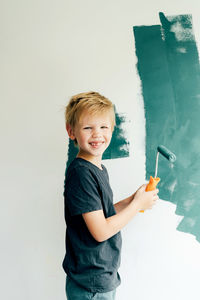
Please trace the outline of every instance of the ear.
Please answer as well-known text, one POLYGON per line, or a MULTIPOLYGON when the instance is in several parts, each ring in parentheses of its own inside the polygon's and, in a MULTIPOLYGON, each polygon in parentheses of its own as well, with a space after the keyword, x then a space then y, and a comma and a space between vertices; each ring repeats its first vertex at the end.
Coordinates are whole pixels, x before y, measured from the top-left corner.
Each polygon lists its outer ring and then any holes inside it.
POLYGON ((75 140, 74 130, 72 128, 69 124, 66 124, 66 128, 68 135, 71 140, 75 140))

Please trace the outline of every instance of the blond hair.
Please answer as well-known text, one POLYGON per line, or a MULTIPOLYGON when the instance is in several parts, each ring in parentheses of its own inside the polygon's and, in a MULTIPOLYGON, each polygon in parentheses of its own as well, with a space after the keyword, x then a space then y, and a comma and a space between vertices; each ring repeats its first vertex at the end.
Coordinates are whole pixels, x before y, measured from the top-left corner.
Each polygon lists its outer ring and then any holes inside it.
POLYGON ((70 125, 70 127, 74 129, 75 126, 80 119, 81 116, 84 111, 86 111, 92 114, 97 114, 101 113, 110 112, 111 114, 112 126, 112 130, 114 129, 115 123, 115 117, 114 106, 111 101, 97 92, 87 92, 85 93, 80 93, 71 97, 67 106, 66 105, 65 114, 65 120, 66 124, 70 125))

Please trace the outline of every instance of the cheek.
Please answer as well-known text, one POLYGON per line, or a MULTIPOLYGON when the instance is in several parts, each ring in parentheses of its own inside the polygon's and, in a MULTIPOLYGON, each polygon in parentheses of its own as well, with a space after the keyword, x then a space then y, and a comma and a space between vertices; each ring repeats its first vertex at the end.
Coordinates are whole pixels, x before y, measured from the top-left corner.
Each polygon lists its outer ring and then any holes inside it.
POLYGON ((87 142, 88 138, 87 134, 82 134, 80 137, 79 135, 79 139, 81 143, 87 142))
POLYGON ((110 143, 112 136, 112 132, 110 132, 107 136, 107 139, 110 143))

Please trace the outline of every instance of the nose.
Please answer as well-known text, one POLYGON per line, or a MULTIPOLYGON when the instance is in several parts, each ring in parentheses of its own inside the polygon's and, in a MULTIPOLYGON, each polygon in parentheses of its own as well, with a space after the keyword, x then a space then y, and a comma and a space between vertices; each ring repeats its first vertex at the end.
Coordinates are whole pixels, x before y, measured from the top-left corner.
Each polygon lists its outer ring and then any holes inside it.
POLYGON ((95 137, 99 137, 101 135, 100 130, 100 128, 96 127, 98 128, 94 128, 93 131, 92 136, 95 137))

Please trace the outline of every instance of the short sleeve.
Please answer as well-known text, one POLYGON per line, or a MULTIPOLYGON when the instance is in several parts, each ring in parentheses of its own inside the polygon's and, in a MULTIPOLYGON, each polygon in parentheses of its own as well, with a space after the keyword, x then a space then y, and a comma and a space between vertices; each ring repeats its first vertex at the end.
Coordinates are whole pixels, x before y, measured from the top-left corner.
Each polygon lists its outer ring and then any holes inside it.
POLYGON ((65 202, 68 208, 71 215, 72 216, 102 209, 102 205, 100 192, 97 181, 96 182, 95 177, 92 173, 91 170, 86 167, 80 167, 80 166, 73 169, 68 175, 66 181, 64 194, 65 198, 65 202))

